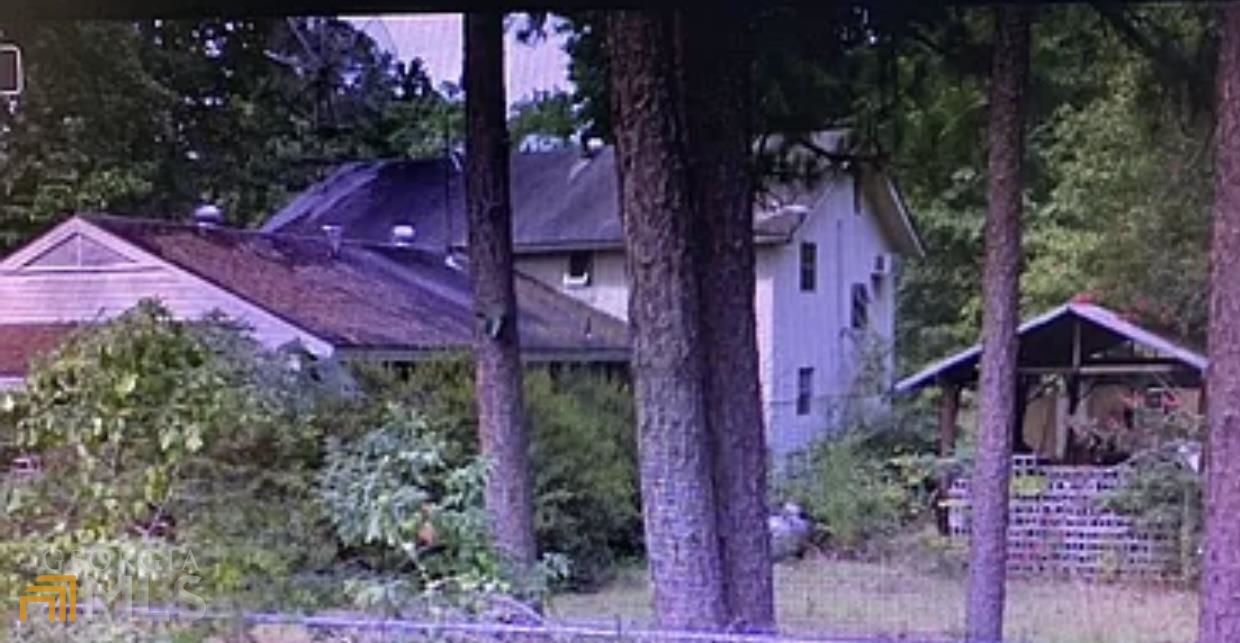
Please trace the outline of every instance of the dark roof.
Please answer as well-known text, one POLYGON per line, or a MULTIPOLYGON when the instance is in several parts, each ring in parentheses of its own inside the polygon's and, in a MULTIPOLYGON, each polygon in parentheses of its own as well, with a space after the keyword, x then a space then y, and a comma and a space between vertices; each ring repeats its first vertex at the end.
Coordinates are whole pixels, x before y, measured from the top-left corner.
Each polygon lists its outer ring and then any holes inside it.
MULTIPOLYGON (((1129 322, 1117 313, 1092 303, 1074 302, 1056 308, 1024 323, 1018 328, 1019 348, 1018 364, 1022 367, 1064 367, 1072 364, 1075 327, 1079 329, 1082 355, 1085 359, 1125 343, 1130 343, 1172 361, 1187 370, 1203 375, 1207 366, 1207 358, 1129 322)), ((895 387, 897 392, 909 392, 941 382, 967 384, 977 380, 981 345, 974 346, 931 364, 920 371, 900 381, 895 387)))
POLYGON ((46 323, 42 324, 16 324, 0 325, 0 377, 21 377, 25 375, 32 361, 36 358, 56 348, 75 330, 76 324, 60 323, 46 323))
MULTIPOLYGON (((436 252, 465 245, 467 227, 461 166, 453 159, 371 161, 346 164, 296 197, 263 225, 264 231, 308 235, 319 235, 324 225, 341 225, 347 238, 371 241, 387 241, 394 225, 411 223, 417 231, 416 246, 436 252)), ((510 159, 514 246, 521 253, 622 248, 623 240, 613 147, 604 147, 587 156, 577 149, 514 153, 510 159)), ((765 187, 779 207, 764 204, 755 224, 755 241, 765 244, 787 243, 830 185, 825 179, 809 187, 798 181, 765 187)), ((884 172, 867 167, 862 188, 874 203, 881 226, 902 252, 921 256, 922 247, 898 193, 884 172)))
MULTIPOLYGON (((239 296, 346 352, 381 352, 394 355, 470 347, 476 322, 473 308, 472 285, 467 272, 448 266, 443 256, 412 248, 344 243, 335 254, 324 235, 300 236, 95 215, 82 218, 138 247, 239 296)), ((521 275, 515 280, 520 310, 519 327, 523 348, 531 358, 623 360, 627 356, 627 324, 521 275)))
MULTIPOLYGON (((456 161, 442 159, 359 162, 343 165, 321 182, 311 186, 269 219, 264 231, 300 234, 319 234, 323 225, 342 225, 350 238, 385 242, 394 224, 413 224, 417 231, 416 246, 439 252, 450 246, 463 246, 467 234, 461 167, 456 161)), ((510 177, 514 227, 514 245, 525 252, 559 248, 620 247, 622 236, 616 193, 614 158, 611 148, 605 148, 588 158, 575 149, 513 154, 510 177)))

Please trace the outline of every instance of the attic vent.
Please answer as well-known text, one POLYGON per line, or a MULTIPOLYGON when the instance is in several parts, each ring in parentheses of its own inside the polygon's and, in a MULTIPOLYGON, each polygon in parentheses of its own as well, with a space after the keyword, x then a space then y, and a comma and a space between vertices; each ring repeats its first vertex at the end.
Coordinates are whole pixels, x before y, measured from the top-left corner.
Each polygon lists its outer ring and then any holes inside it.
POLYGON ((392 227, 390 238, 392 244, 397 246, 406 247, 412 245, 416 236, 416 230, 414 226, 409 224, 397 224, 392 227))
POLYGON ((217 206, 209 203, 205 203, 196 208, 193 213, 193 220, 195 224, 201 227, 211 227, 220 226, 225 223, 224 214, 222 210, 217 206))

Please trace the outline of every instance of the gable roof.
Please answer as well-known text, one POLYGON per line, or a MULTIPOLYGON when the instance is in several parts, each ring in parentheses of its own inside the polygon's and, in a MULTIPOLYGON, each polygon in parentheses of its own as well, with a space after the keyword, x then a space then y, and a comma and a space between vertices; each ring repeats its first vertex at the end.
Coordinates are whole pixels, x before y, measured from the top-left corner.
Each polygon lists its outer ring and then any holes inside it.
MULTIPOLYGON (((323 234, 308 237, 99 215, 84 215, 78 219, 240 298, 351 355, 380 354, 393 358, 471 346, 476 322, 469 274, 447 265, 442 257, 417 249, 346 243, 335 252, 323 234)), ((533 359, 620 360, 627 359, 627 324, 552 290, 521 274, 516 279, 522 349, 533 359)))
MULTIPOLYGON (((1200 374, 1205 372, 1208 363, 1205 357, 1125 320, 1121 315, 1096 304, 1074 302, 1063 305, 1025 322, 1018 329, 1020 366, 1063 366, 1065 359, 1071 359, 1075 323, 1079 322, 1082 353, 1088 356, 1126 342, 1156 353, 1200 374)), ((896 384, 895 390, 900 393, 909 392, 943 381, 960 384, 975 380, 982 350, 979 344, 933 363, 896 384)))
MULTIPOLYGON (((461 165, 451 159, 373 161, 347 164, 297 196, 263 225, 264 231, 314 235, 325 225, 341 225, 349 238, 385 242, 394 224, 412 224, 417 230, 416 246, 436 251, 463 246, 467 233, 461 165)), ((607 146, 587 157, 575 149, 512 154, 510 176, 514 250, 523 253, 575 250, 621 249, 623 244, 614 150, 607 146)), ((902 199, 884 171, 864 163, 862 189, 874 207, 882 229, 901 252, 921 257, 923 249, 902 199)), ((761 213, 754 229, 757 243, 786 243, 797 226, 787 227, 787 219, 776 213, 761 213), (765 225, 766 218, 779 220, 765 225)), ((784 205, 814 206, 827 181, 811 188, 783 188, 784 205)))

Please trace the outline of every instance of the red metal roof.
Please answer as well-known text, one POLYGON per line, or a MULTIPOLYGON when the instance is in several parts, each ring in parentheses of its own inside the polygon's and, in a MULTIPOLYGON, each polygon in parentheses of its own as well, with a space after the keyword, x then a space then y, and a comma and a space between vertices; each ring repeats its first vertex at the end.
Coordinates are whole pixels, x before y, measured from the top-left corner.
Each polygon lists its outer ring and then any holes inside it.
POLYGON ((30 363, 33 359, 58 347, 76 327, 74 324, 26 324, 0 325, 0 377, 20 377, 26 374, 30 363))

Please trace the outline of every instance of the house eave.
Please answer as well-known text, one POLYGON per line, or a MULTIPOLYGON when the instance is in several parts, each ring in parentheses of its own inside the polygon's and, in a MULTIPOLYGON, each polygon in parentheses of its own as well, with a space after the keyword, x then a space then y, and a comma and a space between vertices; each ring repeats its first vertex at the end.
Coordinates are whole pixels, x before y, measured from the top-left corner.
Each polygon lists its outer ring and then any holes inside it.
MULTIPOLYGON (((414 363, 432 361, 454 354, 469 354, 471 346, 421 347, 362 346, 338 346, 335 355, 344 361, 414 363)), ((566 364, 571 363, 603 363, 624 364, 629 362, 629 349, 606 348, 571 349, 567 348, 530 348, 522 350, 522 361, 533 364, 554 363, 566 364)))

